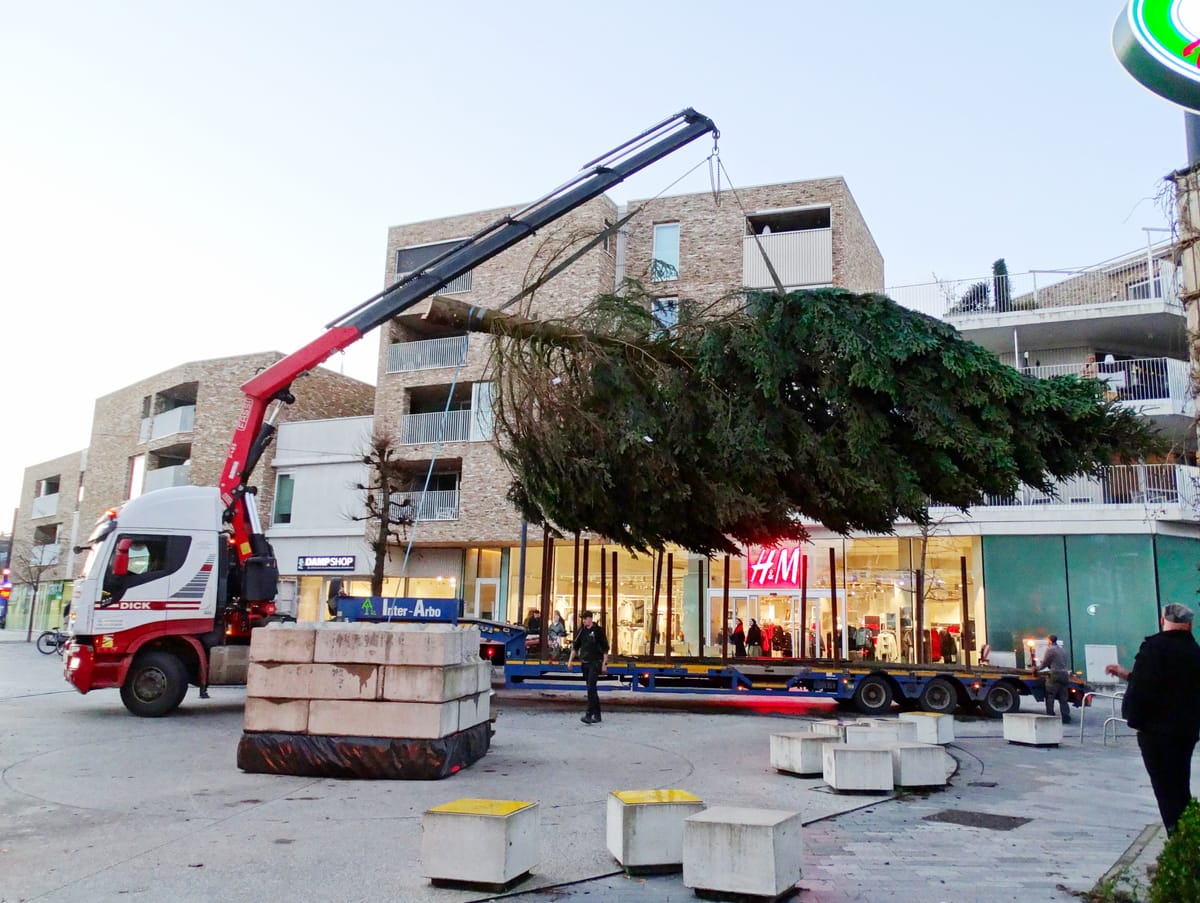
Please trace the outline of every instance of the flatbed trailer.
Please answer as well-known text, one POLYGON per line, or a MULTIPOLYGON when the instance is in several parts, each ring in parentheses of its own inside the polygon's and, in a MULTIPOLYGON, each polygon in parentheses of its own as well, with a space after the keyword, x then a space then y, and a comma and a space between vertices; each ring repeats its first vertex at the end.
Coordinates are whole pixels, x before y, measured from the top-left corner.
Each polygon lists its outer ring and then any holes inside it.
MULTIPOLYGON (((829 700, 871 716, 889 712, 894 704, 936 713, 953 713, 956 709, 978 706, 985 715, 996 717, 1019 709, 1021 695, 1044 699, 1044 678, 1027 671, 997 667, 788 659, 735 659, 619 657, 610 660, 600 689, 627 689, 634 692, 767 696, 829 700)), ((506 687, 532 689, 583 689, 579 668, 568 670, 563 662, 509 658, 504 665, 506 687)), ((1084 682, 1073 675, 1068 693, 1072 703, 1079 707, 1088 688, 1084 682)))

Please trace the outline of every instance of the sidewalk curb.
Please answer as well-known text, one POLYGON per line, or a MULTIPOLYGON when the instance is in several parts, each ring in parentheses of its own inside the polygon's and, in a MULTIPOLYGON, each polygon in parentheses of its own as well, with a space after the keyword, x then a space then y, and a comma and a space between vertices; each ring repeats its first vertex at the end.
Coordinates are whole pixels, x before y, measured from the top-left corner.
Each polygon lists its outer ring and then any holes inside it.
POLYGON ((1149 883, 1149 867, 1156 863, 1165 841, 1165 832, 1160 824, 1149 824, 1139 834, 1126 850, 1100 879, 1096 883, 1092 890, 1093 895, 1106 885, 1113 887, 1132 882, 1134 889, 1138 889, 1144 880, 1149 883))

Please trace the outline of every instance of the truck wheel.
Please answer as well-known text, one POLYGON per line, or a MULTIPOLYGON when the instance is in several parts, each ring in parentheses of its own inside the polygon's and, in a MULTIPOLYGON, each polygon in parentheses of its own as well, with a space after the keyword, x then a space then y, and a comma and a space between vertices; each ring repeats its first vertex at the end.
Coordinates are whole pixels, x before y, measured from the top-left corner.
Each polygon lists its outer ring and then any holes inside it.
POLYGON ((959 698, 957 690, 951 682, 943 678, 934 678, 925 685, 920 694, 919 705, 922 711, 941 714, 952 714, 958 706, 959 698))
POLYGON ((860 681, 855 691, 853 699, 854 705, 862 714, 871 715, 885 714, 890 711, 893 699, 892 687, 886 679, 877 675, 870 675, 860 681))
POLYGON ((141 717, 159 717, 169 713, 179 706, 187 692, 188 683, 187 672, 182 662, 174 655, 161 651, 149 651, 138 656, 129 670, 120 692, 123 703, 130 712, 141 717))
POLYGON ((981 710, 988 717, 1000 717, 1007 713, 1018 711, 1020 704, 1020 696, 1017 690, 1011 685, 1007 683, 996 683, 988 690, 980 701, 981 710))

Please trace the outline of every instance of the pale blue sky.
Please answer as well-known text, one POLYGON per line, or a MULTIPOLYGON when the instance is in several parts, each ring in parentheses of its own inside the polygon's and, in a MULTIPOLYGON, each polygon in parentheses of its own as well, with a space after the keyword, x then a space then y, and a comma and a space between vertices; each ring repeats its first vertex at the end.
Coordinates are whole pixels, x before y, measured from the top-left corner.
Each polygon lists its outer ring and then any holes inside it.
MULTIPOLYGON (((1153 198, 1165 174, 1187 163, 1181 112, 1139 88, 1113 60, 1109 39, 1121 0, 1005 0, 1001 2, 670 2, 229 2, 0 0, 0 301, 3 305, 5 442, 0 447, 0 522, 7 526, 26 466, 85 446, 95 397, 184 361, 268 350, 291 352, 322 333, 324 324, 382 287, 387 225, 527 201, 564 181, 584 162, 684 106, 695 106, 720 125, 722 158, 736 186, 844 175, 884 255, 888 285, 981 275, 1002 255, 1013 272, 1086 265, 1145 245, 1143 227, 1164 225, 1153 198)), ((701 141, 641 174, 615 195, 616 201, 655 194, 708 154, 701 141)), ((345 372, 373 381, 377 334, 344 357, 345 372)), ((699 173, 674 191, 705 190, 708 174, 699 173)))

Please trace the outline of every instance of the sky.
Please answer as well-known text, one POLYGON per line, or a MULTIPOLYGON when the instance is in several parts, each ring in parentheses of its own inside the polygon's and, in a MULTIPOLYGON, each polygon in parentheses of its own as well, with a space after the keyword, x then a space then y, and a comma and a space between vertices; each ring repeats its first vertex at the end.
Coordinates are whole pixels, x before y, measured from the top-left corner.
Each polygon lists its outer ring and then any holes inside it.
MULTIPOLYGON (((323 334, 326 324, 383 288, 387 226, 530 201, 571 178, 581 165, 684 107, 695 107, 721 127, 720 156, 733 187, 844 176, 883 255, 888 286, 985 275, 1001 256, 1011 272, 1080 267, 1145 247, 1147 229, 1167 225, 1158 197, 1165 174, 1187 165, 1182 112, 1138 86, 1113 58, 1110 36, 1121 0, 921 0, 689 2, 478 2, 182 0, 0 0, 0 331, 5 439, 0 445, 0 530, 7 531, 27 467, 86 447, 95 398, 187 361, 273 350, 288 354, 323 334)), ((616 202, 659 194, 704 159, 712 146, 704 139, 650 167, 610 193, 616 202)), ((378 330, 328 363, 334 370, 374 383, 378 330)), ((708 169, 703 166, 667 193, 709 190, 708 169)))

